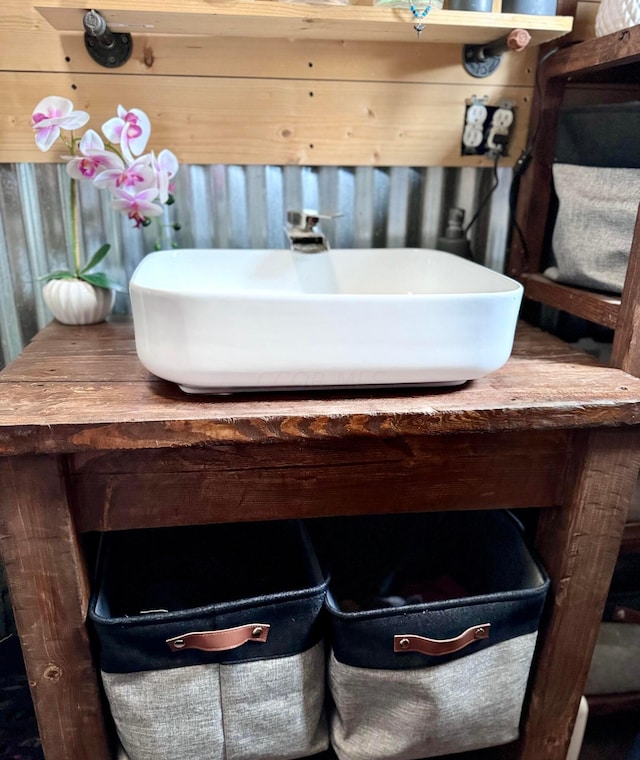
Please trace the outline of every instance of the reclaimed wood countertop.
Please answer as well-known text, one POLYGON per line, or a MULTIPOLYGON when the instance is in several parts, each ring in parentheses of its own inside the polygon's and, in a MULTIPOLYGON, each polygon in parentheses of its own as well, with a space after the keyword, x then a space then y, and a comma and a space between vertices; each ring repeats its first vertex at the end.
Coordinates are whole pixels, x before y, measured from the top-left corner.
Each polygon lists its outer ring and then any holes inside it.
POLYGON ((457 388, 286 392, 194 397, 146 372, 136 356, 131 320, 115 320, 89 327, 47 326, 0 376, 0 540, 46 760, 112 760, 110 729, 86 623, 91 581, 81 534, 211 523, 475 509, 538 508, 535 547, 550 576, 553 601, 541 626, 536 658, 519 741, 498 750, 499 756, 522 760, 564 760, 571 726, 581 697, 640 462, 640 379, 613 369, 524 323, 519 326, 512 357, 500 371, 457 388))
POLYGON ((8 455, 180 447, 221 442, 256 442, 272 440, 319 439, 354 436, 390 436, 610 426, 640 423, 640 379, 602 365, 585 353, 526 324, 519 324, 512 357, 503 368, 487 377, 453 388, 322 391, 252 393, 216 396, 189 396, 171 383, 156 378, 141 365, 136 355, 132 322, 127 317, 92 326, 70 327, 53 322, 34 337, 21 356, 0 373, 0 455, 8 455))

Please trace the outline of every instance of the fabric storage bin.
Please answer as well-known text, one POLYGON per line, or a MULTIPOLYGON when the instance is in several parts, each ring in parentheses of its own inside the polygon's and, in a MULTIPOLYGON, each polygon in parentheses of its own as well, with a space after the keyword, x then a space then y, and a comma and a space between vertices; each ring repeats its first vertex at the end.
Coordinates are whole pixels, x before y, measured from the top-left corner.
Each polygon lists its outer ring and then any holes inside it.
POLYGON ((640 154, 637 137, 640 126, 640 102, 570 106, 559 110, 554 162, 552 167, 556 209, 551 236, 552 262, 544 271, 545 276, 565 284, 617 293, 622 291, 627 268, 640 197, 640 154))
POLYGON ((636 553, 623 554, 619 556, 613 576, 585 688, 585 695, 595 695, 635 692, 640 690, 640 554, 636 553))
POLYGON ((328 684, 333 704, 330 719, 330 739, 339 760, 409 760, 478 749, 515 741, 548 582, 545 571, 526 546, 520 524, 508 513, 500 511, 347 518, 337 527, 318 526, 316 542, 332 576, 326 601, 330 618, 332 651, 328 662, 328 684))
POLYGON ((100 551, 98 580, 90 603, 90 618, 96 633, 103 684, 121 744, 130 760, 283 760, 311 755, 325 750, 329 743, 324 715, 324 647, 321 616, 327 586, 302 525, 294 521, 131 531, 104 535, 100 551))

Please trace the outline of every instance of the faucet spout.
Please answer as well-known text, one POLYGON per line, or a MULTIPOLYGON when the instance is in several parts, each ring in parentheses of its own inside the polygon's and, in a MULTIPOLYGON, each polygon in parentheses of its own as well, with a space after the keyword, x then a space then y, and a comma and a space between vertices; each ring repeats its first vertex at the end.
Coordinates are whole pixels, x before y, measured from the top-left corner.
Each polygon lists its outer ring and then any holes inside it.
POLYGON ((321 218, 330 218, 319 214, 315 211, 303 210, 288 210, 286 217, 287 222, 285 229, 292 250, 304 253, 316 253, 330 250, 326 236, 316 228, 321 218))

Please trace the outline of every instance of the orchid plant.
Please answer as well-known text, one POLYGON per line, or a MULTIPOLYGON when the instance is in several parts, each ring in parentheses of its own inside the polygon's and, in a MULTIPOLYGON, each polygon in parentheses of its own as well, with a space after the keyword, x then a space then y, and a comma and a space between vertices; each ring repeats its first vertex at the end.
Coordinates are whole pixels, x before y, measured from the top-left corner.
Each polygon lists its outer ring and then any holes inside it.
POLYGON ((110 280, 105 273, 93 270, 104 259, 111 247, 104 243, 85 264, 80 255, 78 181, 88 181, 110 193, 112 208, 127 215, 136 227, 148 226, 153 218, 163 215, 163 205, 173 204, 173 180, 179 168, 178 160, 170 150, 164 149, 156 156, 154 152, 145 153, 151 130, 150 120, 142 110, 135 108, 128 110, 119 104, 116 115, 101 126, 105 141, 94 129, 89 129, 80 137, 74 133, 88 123, 90 116, 86 111, 76 110, 70 99, 50 95, 39 102, 32 115, 32 123, 37 147, 44 152, 49 151, 59 138, 69 154, 62 156, 70 179, 71 230, 74 270, 60 270, 47 275, 42 279, 80 279, 99 287, 125 290, 110 280))

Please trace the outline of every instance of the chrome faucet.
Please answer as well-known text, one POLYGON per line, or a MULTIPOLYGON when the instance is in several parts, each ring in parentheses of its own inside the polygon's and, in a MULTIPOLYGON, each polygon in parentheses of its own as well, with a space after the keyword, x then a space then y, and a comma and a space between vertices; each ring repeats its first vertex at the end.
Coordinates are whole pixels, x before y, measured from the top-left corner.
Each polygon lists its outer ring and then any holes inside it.
POLYGON ((316 228, 321 219, 333 218, 328 215, 322 215, 310 210, 288 210, 286 216, 287 223, 285 230, 292 250, 305 253, 317 253, 329 250, 329 245, 325 235, 316 228))

